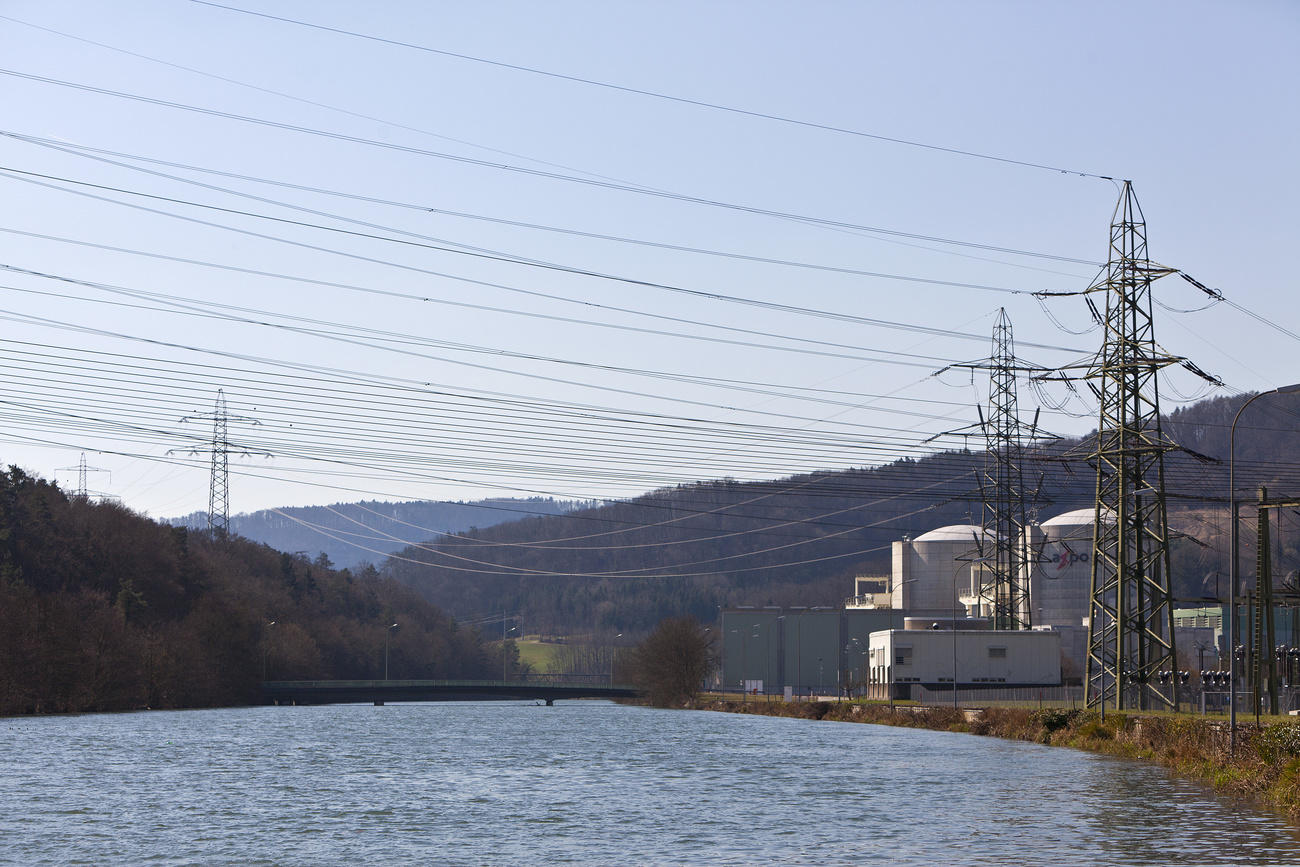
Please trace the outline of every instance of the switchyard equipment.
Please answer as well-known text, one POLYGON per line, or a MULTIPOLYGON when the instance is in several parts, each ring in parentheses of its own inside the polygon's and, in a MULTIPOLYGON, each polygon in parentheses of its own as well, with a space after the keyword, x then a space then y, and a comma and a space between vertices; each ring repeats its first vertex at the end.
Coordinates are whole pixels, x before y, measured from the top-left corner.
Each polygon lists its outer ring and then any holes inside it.
POLYGON ((1261 487, 1259 491, 1256 558, 1256 591, 1251 613, 1250 658, 1253 687, 1253 703, 1258 715, 1263 701, 1267 699, 1270 712, 1276 716, 1279 712, 1280 674, 1279 663, 1290 661, 1285 655, 1290 648, 1277 646, 1275 624, 1275 602, 1270 521, 1270 511, 1300 508, 1300 498, 1269 498, 1267 488, 1261 487))

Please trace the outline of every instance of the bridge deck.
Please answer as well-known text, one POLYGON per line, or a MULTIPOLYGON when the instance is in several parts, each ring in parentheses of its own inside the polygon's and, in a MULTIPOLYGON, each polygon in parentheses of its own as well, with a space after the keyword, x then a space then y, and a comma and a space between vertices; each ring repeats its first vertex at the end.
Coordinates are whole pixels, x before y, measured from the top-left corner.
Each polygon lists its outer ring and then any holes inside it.
POLYGON ((558 699, 635 697, 639 692, 632 686, 591 683, 571 683, 535 681, 445 680, 338 680, 334 681, 272 681, 262 683, 262 691, 269 704, 323 704, 402 701, 499 700, 514 698, 544 699, 548 704, 558 699))

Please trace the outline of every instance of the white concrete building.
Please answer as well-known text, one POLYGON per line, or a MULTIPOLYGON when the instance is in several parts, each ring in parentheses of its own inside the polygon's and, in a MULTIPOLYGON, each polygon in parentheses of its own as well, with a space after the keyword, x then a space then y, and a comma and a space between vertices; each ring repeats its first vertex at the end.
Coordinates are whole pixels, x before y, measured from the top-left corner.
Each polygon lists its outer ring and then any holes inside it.
POLYGON ((868 639, 869 693, 879 699, 898 694, 897 685, 919 684, 932 689, 950 689, 955 680, 958 688, 1001 688, 1061 685, 1060 647, 1062 635, 1054 631, 994 631, 983 629, 892 629, 872 633, 868 639))

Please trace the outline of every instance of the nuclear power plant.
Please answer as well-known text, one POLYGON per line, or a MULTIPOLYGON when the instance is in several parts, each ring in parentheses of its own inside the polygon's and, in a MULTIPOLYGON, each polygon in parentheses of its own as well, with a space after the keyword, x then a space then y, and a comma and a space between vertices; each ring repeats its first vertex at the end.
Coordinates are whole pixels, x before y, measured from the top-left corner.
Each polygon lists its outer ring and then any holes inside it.
POLYGON ((1040 686, 1082 682, 1086 652, 1094 510, 1081 508, 1026 527, 1019 577, 1028 590, 1016 619, 1031 626, 1028 630, 993 630, 994 585, 987 557, 995 539, 989 530, 973 523, 945 526, 893 543, 890 575, 857 578, 856 592, 838 612, 825 608, 736 608, 723 610, 723 686, 748 685, 750 691, 814 694, 834 684, 842 691, 903 698, 914 683, 934 689, 1040 686), (818 661, 816 675, 805 665, 776 663, 803 659, 818 661), (767 636, 769 629, 780 629, 780 636, 767 636), (783 647, 779 660, 772 647, 783 647), (881 592, 860 592, 864 586, 881 592))
MULTIPOLYGON (((860 576, 843 607, 735 608, 723 610, 723 686, 749 685, 750 691, 814 694, 832 689, 881 696, 904 696, 912 683, 951 691, 954 681, 963 689, 1081 683, 1085 674, 1095 509, 1071 510, 1025 527, 1019 578, 1028 590, 1016 619, 1031 626, 1028 630, 994 630, 994 580, 987 558, 994 541, 992 532, 973 523, 944 526, 892 544, 892 567, 888 575, 860 576)), ((1180 621, 1180 632, 1197 641, 1217 665, 1221 629, 1203 629, 1195 635, 1180 621)))
MULTIPOLYGON (((856 668, 859 687, 871 695, 897 697, 916 689, 949 689, 955 704, 959 688, 1082 683, 1088 707, 1179 707, 1179 688, 1189 677, 1178 664, 1169 534, 1164 488, 1164 455, 1177 447, 1162 434, 1155 372, 1182 359, 1166 355, 1154 340, 1149 301, 1151 280, 1173 271, 1152 268, 1147 257, 1145 225, 1130 182, 1124 181, 1111 225, 1108 263, 1101 279, 1074 294, 1104 298, 1104 305, 1088 300, 1106 336, 1099 353, 1089 362, 1052 370, 1016 358, 1006 309, 998 312, 989 359, 954 363, 945 368, 989 372, 988 402, 976 425, 932 436, 964 436, 975 428, 985 439, 983 468, 979 471, 980 523, 946 526, 894 542, 885 594, 856 592, 844 607, 835 641, 838 689, 851 693, 856 668), (1081 444, 1097 473, 1095 505, 1035 524, 1031 517, 1039 492, 1025 474, 1040 444, 1054 437, 1018 414, 1017 378, 1085 380, 1100 402, 1097 435, 1081 444), (846 624, 883 608, 903 621, 870 632, 865 650, 846 624)), ((787 693, 802 686, 782 665, 756 679, 743 660, 753 657, 743 636, 760 637, 761 624, 729 624, 728 615, 747 617, 735 610, 723 613, 724 636, 739 636, 741 663, 736 671, 724 637, 724 680, 751 687, 774 675, 787 693)), ((797 613, 773 615, 787 632, 797 613)), ((781 658, 788 658, 789 641, 781 639, 781 658)), ((1271 614, 1264 622, 1271 640, 1271 614)))
MULTIPOLYGON (((992 620, 994 601, 993 577, 985 554, 995 544, 991 532, 977 525, 953 525, 932 530, 916 538, 894 542, 891 584, 891 607, 902 610, 907 620, 930 620, 945 625, 955 620, 954 627, 978 628, 992 620)), ((1019 565, 1021 585, 1028 587, 1028 594, 1020 598, 1015 620, 1031 625, 1033 631, 1050 631, 1060 633, 1062 677, 1069 683, 1083 677, 1087 645, 1087 620, 1090 596, 1091 562, 1095 509, 1089 508, 1067 512, 1038 524, 1028 524, 1021 549, 1028 557, 1019 565)))

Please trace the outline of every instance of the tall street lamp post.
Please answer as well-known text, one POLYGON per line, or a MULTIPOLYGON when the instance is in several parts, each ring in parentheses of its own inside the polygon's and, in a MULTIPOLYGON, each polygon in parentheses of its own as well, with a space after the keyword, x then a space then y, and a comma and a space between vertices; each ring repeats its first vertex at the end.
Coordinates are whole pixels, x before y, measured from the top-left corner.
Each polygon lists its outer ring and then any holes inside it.
MULTIPOLYGON (((264 647, 262 673, 262 680, 264 683, 267 679, 267 663, 269 652, 269 639, 264 635, 263 639, 264 647)), ((271 620, 265 625, 268 629, 276 625, 277 621, 271 620)))
POLYGON ((958 606, 960 601, 957 581, 961 572, 969 566, 974 595, 977 600, 982 596, 981 582, 983 571, 975 572, 973 563, 982 561, 972 561, 970 563, 959 565, 953 572, 953 597, 952 620, 950 626, 952 633, 952 704, 955 711, 958 707, 958 646, 957 637, 958 606))
POLYGON ((389 656, 389 639, 393 629, 397 628, 398 624, 394 622, 386 628, 385 637, 384 677, 385 682, 389 679, 389 670, 388 666, 389 656))
POLYGON ((508 640, 508 634, 518 631, 519 626, 512 626, 507 630, 505 626, 506 621, 504 618, 502 622, 503 631, 502 646, 503 668, 503 682, 508 681, 508 658, 506 645, 508 640))
POLYGON ((745 694, 746 654, 745 634, 742 628, 732 628, 729 633, 737 636, 737 640, 740 644, 741 654, 741 659, 739 673, 739 682, 741 687, 742 703, 746 700, 745 694))
POLYGON ((1234 417, 1230 432, 1229 467, 1230 543, 1231 548, 1229 569, 1230 583, 1230 598, 1228 634, 1229 662, 1230 729, 1230 755, 1235 755, 1236 733, 1236 676, 1235 653, 1236 603, 1238 584, 1237 570, 1239 555, 1238 520, 1238 504, 1236 498, 1235 475, 1235 432, 1237 424, 1244 411, 1256 400, 1271 395, 1300 391, 1300 382, 1256 394, 1242 405, 1234 417))
POLYGON ((843 682, 845 696, 850 702, 853 698, 853 690, 856 685, 860 687, 865 683, 866 677, 865 658, 867 651, 863 649, 860 639, 852 636, 843 648, 844 664, 843 682))

